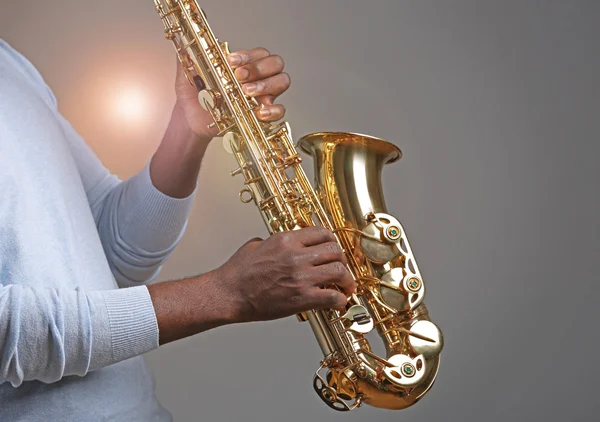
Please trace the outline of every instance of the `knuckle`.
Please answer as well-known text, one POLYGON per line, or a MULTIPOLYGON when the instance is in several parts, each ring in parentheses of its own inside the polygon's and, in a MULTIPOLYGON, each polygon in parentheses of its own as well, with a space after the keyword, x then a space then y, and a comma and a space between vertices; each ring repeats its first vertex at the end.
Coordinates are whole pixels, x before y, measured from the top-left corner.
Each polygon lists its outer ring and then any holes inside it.
POLYGON ((329 230, 324 227, 320 226, 316 226, 315 228, 315 232, 319 235, 325 237, 329 237, 329 230))
POLYGON ((263 92, 267 92, 272 89, 272 81, 268 79, 267 79, 257 83, 257 87, 258 91, 263 92))
POLYGON ((249 56, 247 52, 248 51, 241 50, 239 51, 232 52, 232 55, 235 56, 239 57, 240 61, 240 62, 237 66, 243 65, 249 62, 249 56))
POLYGON ((345 302, 346 300, 344 295, 337 291, 333 290, 329 290, 329 294, 328 301, 330 305, 330 306, 335 307, 341 306, 346 303, 345 302))
POLYGON ((281 233, 276 235, 272 237, 277 245, 283 248, 285 248, 290 245, 290 238, 289 233, 285 232, 287 233, 281 233))
POLYGON ((290 272, 292 282, 293 282, 298 290, 302 290, 309 285, 309 278, 301 265, 290 272))
POLYGON ((296 243, 300 243, 300 241, 302 238, 304 233, 303 232, 304 229, 300 229, 302 230, 293 230, 286 232, 286 235, 289 237, 290 241, 296 243))
POLYGON ((284 234, 281 239, 280 244, 282 247, 283 248, 287 250, 291 249, 295 244, 293 237, 287 234, 284 234))
POLYGON ((335 258, 341 261, 343 258, 343 252, 340 246, 337 242, 329 242, 328 245, 331 252, 335 258))
POLYGON ((321 233, 324 238, 328 239, 328 241, 333 242, 337 242, 337 240, 333 234, 330 230, 324 227, 321 227, 322 230, 321 233))
POLYGON ((300 254, 296 253, 290 253, 288 256, 288 262, 292 267, 297 268, 301 267, 303 262, 302 257, 300 254))
POLYGON ((257 53, 261 55, 268 56, 271 54, 269 50, 263 47, 259 47, 255 49, 257 53))
MULTIPOLYGON (((254 82, 254 91, 251 92, 252 95, 256 96, 262 94, 262 93, 264 90, 264 83, 262 82, 254 82)), ((246 86, 246 84, 244 84, 243 87, 244 89, 246 86)))
POLYGON ((285 63, 283 59, 280 55, 274 55, 272 56, 275 64, 278 69, 283 70, 285 63))
POLYGON ((347 272, 346 268, 340 261, 333 263, 333 276, 337 278, 341 279, 346 276, 347 272))

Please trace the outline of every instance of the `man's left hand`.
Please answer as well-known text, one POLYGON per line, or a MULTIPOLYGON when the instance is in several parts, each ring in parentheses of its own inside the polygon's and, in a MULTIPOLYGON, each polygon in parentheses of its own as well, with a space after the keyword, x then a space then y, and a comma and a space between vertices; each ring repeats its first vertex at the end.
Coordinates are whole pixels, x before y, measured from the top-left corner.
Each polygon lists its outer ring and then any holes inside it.
MULTIPOLYGON (((245 94, 251 97, 255 97, 261 106, 256 116, 263 121, 276 121, 282 118, 286 112, 283 105, 274 103, 275 99, 289 88, 291 81, 289 75, 283 71, 284 67, 284 60, 278 55, 274 55, 264 48, 256 48, 249 50, 233 52, 227 58, 245 94)), ((211 116, 198 102, 198 90, 188 82, 180 63, 178 63, 176 86, 177 101, 182 108, 185 116, 185 120, 190 129, 201 138, 209 140, 216 136, 217 132, 215 128, 207 128, 213 121, 211 116)))

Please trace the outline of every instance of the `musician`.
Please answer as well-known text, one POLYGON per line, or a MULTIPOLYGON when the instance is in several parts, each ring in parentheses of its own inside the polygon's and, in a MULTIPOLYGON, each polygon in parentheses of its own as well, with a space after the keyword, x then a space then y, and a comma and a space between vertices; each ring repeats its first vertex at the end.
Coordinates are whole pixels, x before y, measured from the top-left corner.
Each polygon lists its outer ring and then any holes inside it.
MULTIPOLYGON (((198 105, 196 88, 189 84, 179 66, 175 83, 177 98, 168 127, 156 152, 140 172, 123 182, 111 174, 60 113, 54 96, 34 66, 4 41, 0 41, 0 421, 166 421, 172 418, 155 398, 153 381, 140 355, 164 344, 226 324, 276 319, 310 309, 329 308, 342 309, 355 285, 343 264, 343 254, 331 233, 323 229, 310 228, 247 242, 222 266, 207 273, 179 280, 149 285, 182 236, 194 197, 202 158, 216 131, 207 128, 212 118, 198 105), (336 283, 344 293, 321 287, 336 283)), ((258 117, 268 122, 283 118, 285 108, 274 101, 291 86, 282 58, 261 47, 232 54, 227 58, 245 92, 264 105, 258 117)))

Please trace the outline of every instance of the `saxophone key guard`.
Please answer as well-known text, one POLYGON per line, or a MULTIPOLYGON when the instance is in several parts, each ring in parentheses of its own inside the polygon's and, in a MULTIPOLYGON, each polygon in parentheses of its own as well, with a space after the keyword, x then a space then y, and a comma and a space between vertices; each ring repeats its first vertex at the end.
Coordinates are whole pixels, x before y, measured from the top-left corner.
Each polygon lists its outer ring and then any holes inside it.
POLYGON ((370 316, 367 309, 363 306, 359 305, 352 305, 344 315, 339 318, 339 319, 351 324, 348 329, 361 334, 365 334, 369 332, 373 329, 373 320, 370 316))
POLYGON ((381 286, 380 291, 385 302, 401 309, 407 309, 414 310, 423 302, 425 295, 425 286, 419 277, 409 273, 405 274, 404 268, 396 267, 384 273, 380 278, 381 286), (403 297, 401 298, 396 297, 399 292, 403 297))
POLYGON ((411 387, 420 383, 426 371, 425 370, 424 358, 421 354, 413 359, 409 356, 401 354, 398 354, 388 358, 388 362, 394 366, 386 367, 383 371, 389 381, 396 385, 404 388, 411 387))

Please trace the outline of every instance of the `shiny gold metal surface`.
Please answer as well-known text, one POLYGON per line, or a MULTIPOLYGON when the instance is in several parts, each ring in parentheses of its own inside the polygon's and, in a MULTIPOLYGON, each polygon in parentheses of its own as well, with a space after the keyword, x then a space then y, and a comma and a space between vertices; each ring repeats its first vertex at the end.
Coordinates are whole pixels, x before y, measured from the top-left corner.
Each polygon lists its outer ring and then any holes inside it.
POLYGON ((271 234, 316 225, 322 226, 333 232, 348 258, 348 269, 358 284, 358 291, 350 297, 345 311, 313 310, 299 315, 299 320, 309 322, 324 356, 313 382, 314 389, 327 405, 336 410, 351 410, 364 403, 388 409, 401 409, 414 404, 430 389, 436 377, 443 340, 441 332, 431 321, 424 303, 425 285, 403 227, 395 217, 387 213, 381 182, 381 173, 384 165, 401 159, 401 151, 391 143, 366 135, 336 132, 315 133, 301 138, 299 146, 313 157, 315 168, 315 188, 311 185, 301 165, 301 158, 293 143, 288 122, 274 125, 260 121, 255 113, 259 106, 253 98, 246 97, 226 60, 229 50, 227 44, 218 41, 208 24, 205 15, 195 0, 153 0, 164 25, 166 38, 172 41, 190 84, 201 76, 206 88, 199 92, 199 101, 211 115, 226 150, 235 157, 238 165, 230 174, 243 176, 244 186, 239 195, 242 202, 254 202, 271 234), (375 354, 366 336, 376 330, 387 351, 383 357, 375 354))

